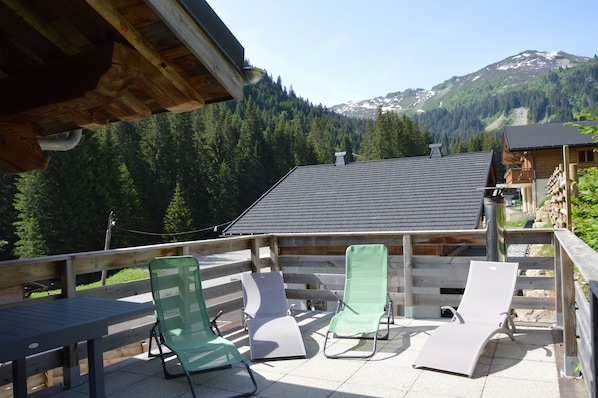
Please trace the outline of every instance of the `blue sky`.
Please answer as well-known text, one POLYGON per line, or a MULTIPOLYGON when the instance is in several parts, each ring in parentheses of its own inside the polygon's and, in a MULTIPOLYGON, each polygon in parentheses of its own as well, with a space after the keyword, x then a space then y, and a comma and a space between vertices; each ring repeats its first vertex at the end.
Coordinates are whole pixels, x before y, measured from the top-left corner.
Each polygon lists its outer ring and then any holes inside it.
POLYGON ((429 89, 453 76, 462 76, 526 50, 562 51, 575 55, 591 57, 598 53, 597 30, 598 0, 504 0, 500 1, 444 0, 305 0, 299 1, 277 0, 206 0, 245 48, 245 57, 255 66, 265 69, 276 80, 280 75, 283 85, 294 90, 297 95, 314 103, 330 107, 345 102, 367 99, 411 88, 429 89))

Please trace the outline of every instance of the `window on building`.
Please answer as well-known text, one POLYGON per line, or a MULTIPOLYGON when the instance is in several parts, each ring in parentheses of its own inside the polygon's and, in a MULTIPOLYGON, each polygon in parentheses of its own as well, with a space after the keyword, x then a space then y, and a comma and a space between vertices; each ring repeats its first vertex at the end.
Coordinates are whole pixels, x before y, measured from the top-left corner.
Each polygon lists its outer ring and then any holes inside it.
POLYGON ((579 151, 578 154, 579 163, 595 162, 594 161, 594 152, 591 150, 588 150, 584 151, 579 151))

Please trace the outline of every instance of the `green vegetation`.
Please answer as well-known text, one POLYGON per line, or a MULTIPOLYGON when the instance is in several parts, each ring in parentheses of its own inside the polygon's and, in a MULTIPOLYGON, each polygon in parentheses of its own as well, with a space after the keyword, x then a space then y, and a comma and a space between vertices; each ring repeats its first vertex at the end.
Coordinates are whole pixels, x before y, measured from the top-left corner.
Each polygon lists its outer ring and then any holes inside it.
MULTIPOLYGON (((191 112, 162 114, 139 122, 118 123, 93 131, 85 131, 80 145, 68 152, 54 152, 48 169, 43 172, 14 175, 0 174, 0 240, 0 260, 103 249, 107 215, 113 210, 117 217, 110 244, 111 248, 157 243, 181 239, 198 239, 214 236, 295 166, 333 162, 335 151, 344 151, 359 161, 428 154, 428 143, 443 143, 443 153, 455 153, 493 150, 498 177, 505 171, 500 158, 502 146, 500 130, 484 131, 487 123, 520 107, 529 109, 529 122, 548 121, 570 121, 573 112, 598 113, 598 60, 594 59, 576 68, 552 72, 516 91, 503 91, 480 83, 472 86, 455 105, 438 107, 410 117, 379 109, 373 120, 346 117, 304 100, 282 84, 280 77, 275 81, 268 75, 257 85, 246 87, 246 101, 211 105, 191 112), (179 235, 194 229, 193 235, 179 235)), ((591 227, 580 222, 577 229, 582 233, 591 227)))
MULTIPOLYGON (((106 278, 106 285, 113 285, 144 279, 149 279, 149 270, 145 267, 137 267, 133 268, 126 268, 121 270, 106 278)), ((31 294, 32 298, 45 296, 60 293, 60 289, 52 289, 41 292, 36 292, 31 294)), ((91 283, 78 285, 76 290, 84 290, 99 287, 101 286, 101 281, 91 283)))
MULTIPOLYGON (((572 222, 575 234, 595 250, 598 250, 598 168, 586 168, 579 171, 579 181, 576 187, 578 195, 574 196, 572 202, 572 222)), ((585 134, 592 134, 594 141, 598 142, 598 125, 594 126, 585 126, 573 123, 567 124, 576 126, 585 134)), ((583 118, 587 120, 598 120, 597 116, 590 114, 576 114, 576 118, 583 118)))
POLYGON ((598 168, 589 168, 580 171, 579 183, 576 185, 579 193, 577 197, 573 197, 572 204, 572 218, 575 234, 579 237, 595 250, 598 250, 598 168))
POLYGON ((429 133, 412 119, 392 113, 380 111, 374 121, 346 117, 307 102, 266 76, 258 85, 247 87, 246 101, 210 105, 191 112, 162 114, 137 122, 111 124, 105 128, 84 132, 80 145, 68 152, 53 152, 48 169, 40 173, 27 173, 14 176, 1 174, 0 203, 0 239, 8 242, 0 253, 0 260, 104 249, 107 215, 113 210, 117 218, 111 235, 110 248, 124 247, 218 236, 224 226, 234 219, 295 166, 334 162, 336 151, 347 151, 349 160, 355 155, 358 160, 424 155, 428 153, 429 133))
POLYGON ((507 221, 506 223, 506 227, 509 228, 524 228, 527 222, 527 220, 519 220, 515 221, 507 221))

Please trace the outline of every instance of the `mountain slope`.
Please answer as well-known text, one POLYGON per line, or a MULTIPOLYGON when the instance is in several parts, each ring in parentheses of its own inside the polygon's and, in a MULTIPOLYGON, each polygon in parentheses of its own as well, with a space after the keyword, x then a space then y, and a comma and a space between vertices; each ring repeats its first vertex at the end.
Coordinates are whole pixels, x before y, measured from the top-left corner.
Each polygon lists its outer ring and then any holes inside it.
POLYGON ((507 58, 499 62, 487 66, 477 71, 464 76, 454 77, 428 90, 422 89, 409 89, 402 92, 390 93, 383 97, 378 97, 361 101, 335 105, 331 109, 336 112, 347 116, 372 118, 375 114, 377 107, 381 106, 383 110, 404 113, 424 112, 433 109, 444 108, 450 111, 459 106, 467 106, 484 99, 489 96, 519 89, 541 76, 555 70, 573 68, 586 62, 590 58, 577 56, 561 52, 546 52, 529 50, 507 58))

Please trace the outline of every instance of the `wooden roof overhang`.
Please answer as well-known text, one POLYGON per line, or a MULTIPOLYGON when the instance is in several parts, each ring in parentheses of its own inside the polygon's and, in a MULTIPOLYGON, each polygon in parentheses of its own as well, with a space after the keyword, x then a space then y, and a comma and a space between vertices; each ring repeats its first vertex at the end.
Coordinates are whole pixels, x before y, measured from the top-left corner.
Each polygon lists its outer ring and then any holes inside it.
POLYGON ((112 122, 142 120, 156 113, 189 111, 211 103, 243 99, 244 73, 244 49, 204 0, 0 0, 0 168, 10 173, 46 169, 50 157, 40 149, 38 138, 82 128, 92 129, 104 126, 112 122))

